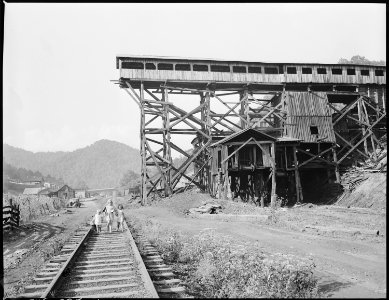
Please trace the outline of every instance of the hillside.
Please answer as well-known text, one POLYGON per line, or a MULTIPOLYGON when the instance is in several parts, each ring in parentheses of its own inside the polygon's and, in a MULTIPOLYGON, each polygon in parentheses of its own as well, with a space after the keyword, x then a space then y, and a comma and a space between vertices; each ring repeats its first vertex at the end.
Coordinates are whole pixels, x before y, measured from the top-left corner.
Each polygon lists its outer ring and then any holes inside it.
POLYGON ((23 168, 17 168, 5 162, 3 157, 3 193, 19 194, 23 192, 25 188, 31 187, 30 185, 22 184, 18 183, 30 180, 41 180, 44 178, 45 182, 49 182, 58 185, 56 186, 61 186, 64 184, 63 180, 55 178, 51 176, 44 176, 38 171, 34 172, 23 168))
POLYGON ((3 153, 4 161, 18 168, 24 168, 35 172, 38 171, 45 176, 50 175, 58 178, 62 178, 69 185, 76 188, 84 181, 89 188, 96 188, 118 186, 121 178, 129 169, 139 174, 140 170, 140 155, 138 150, 118 142, 106 140, 100 140, 89 146, 69 152, 39 152, 35 153, 18 148, 3 143, 3 153))
POLYGON ((349 207, 353 207, 370 208, 378 210, 382 209, 386 209, 386 185, 387 177, 386 173, 373 173, 366 175, 367 179, 357 186, 353 191, 345 193, 344 197, 340 198, 335 204, 341 206, 349 207))

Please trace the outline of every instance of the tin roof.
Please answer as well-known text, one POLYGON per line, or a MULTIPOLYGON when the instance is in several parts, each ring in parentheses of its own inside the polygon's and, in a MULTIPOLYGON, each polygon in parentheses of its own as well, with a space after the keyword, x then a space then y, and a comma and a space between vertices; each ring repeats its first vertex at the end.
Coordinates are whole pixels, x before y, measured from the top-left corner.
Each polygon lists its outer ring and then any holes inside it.
POLYGON ((24 195, 36 195, 40 192, 46 189, 42 187, 36 187, 34 188, 25 188, 23 192, 24 195))

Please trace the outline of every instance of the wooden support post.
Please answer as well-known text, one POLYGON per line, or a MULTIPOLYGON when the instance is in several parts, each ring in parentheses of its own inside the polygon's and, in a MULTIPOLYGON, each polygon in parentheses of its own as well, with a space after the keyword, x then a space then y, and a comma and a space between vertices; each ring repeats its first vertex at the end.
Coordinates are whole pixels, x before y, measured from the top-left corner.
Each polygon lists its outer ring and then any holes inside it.
POLYGON ((249 109, 248 92, 246 88, 243 93, 244 97, 244 101, 245 107, 244 113, 246 118, 246 128, 251 126, 250 122, 249 109))
MULTIPOLYGON (((363 103, 362 104, 364 115, 365 120, 364 120, 368 125, 368 130, 370 126, 368 111, 365 105, 365 100, 363 99, 361 103, 363 103)), ((373 133, 370 137, 371 145, 372 145, 372 149, 373 159, 376 160, 377 160, 376 148, 375 145, 374 139, 374 135, 373 133)))
MULTIPOLYGON (((358 112, 358 118, 361 123, 363 121, 362 102, 361 104, 362 98, 359 98, 357 106, 358 112)), ((365 138, 363 142, 364 146, 364 150, 367 155, 369 155, 368 149, 367 146, 367 141, 365 138)), ((362 135, 365 136, 366 130, 364 125, 360 125, 362 126, 362 135)))
POLYGON ((211 134, 210 129, 211 125, 210 110, 210 91, 207 91, 205 94, 205 108, 206 116, 205 114, 206 121, 206 125, 205 130, 207 135, 210 136, 211 134))
POLYGON ((302 190, 299 173, 298 167, 297 154, 297 150, 296 146, 293 146, 293 150, 294 164, 295 168, 294 169, 295 173, 295 177, 296 191, 297 204, 301 203, 303 201, 302 190))
MULTIPOLYGON (((200 104, 202 107, 200 116, 201 120, 201 131, 205 134, 206 113, 206 109, 203 105, 205 102, 205 97, 203 93, 200 93, 200 104)), ((204 172, 202 167, 200 170, 199 168, 199 181, 202 186, 205 186, 204 172)), ((204 139, 203 135, 198 135, 199 142, 198 144, 200 148, 203 143, 203 139, 204 139)), ((202 153, 199 155, 200 159, 204 159, 205 157, 204 153, 202 153)))
MULTIPOLYGON (((332 183, 331 176, 332 178, 331 173, 331 169, 327 166, 326 170, 327 172, 327 177, 328 183, 332 184, 330 183, 332 183)), ((326 156, 327 156, 327 160, 330 161, 331 157, 330 159, 330 153, 327 153, 326 156)))
POLYGON ((271 155, 273 159, 272 160, 272 181, 271 200, 271 207, 274 208, 277 199, 276 190, 276 172, 275 155, 276 151, 275 150, 275 145, 274 141, 271 145, 271 155))
MULTIPOLYGON (((204 128, 205 134, 209 136, 208 140, 203 139, 203 140, 202 144, 204 148, 202 152, 203 160, 204 161, 206 161, 210 155, 210 153, 208 147, 204 147, 205 145, 210 144, 211 140, 211 128, 210 107, 211 93, 208 89, 205 93, 205 104, 204 109, 205 107, 204 116, 205 125, 204 128)), ((205 186, 209 185, 211 176, 209 171, 210 169, 207 164, 207 166, 201 171, 203 172, 204 184, 205 186)))
POLYGON ((145 130, 145 120, 144 101, 143 103, 144 97, 144 85, 142 81, 140 88, 140 107, 141 111, 140 130, 140 138, 141 146, 140 144, 141 164, 141 205, 146 205, 147 203, 146 181, 146 175, 147 171, 146 166, 146 151, 145 147, 146 143, 145 130))
POLYGON ((218 176, 216 176, 217 180, 216 187, 217 185, 217 199, 221 199, 222 193, 223 184, 222 186, 223 178, 222 173, 220 169, 218 169, 218 176))
POLYGON ((340 184, 341 183, 341 179, 339 171, 339 166, 338 162, 337 157, 335 146, 333 148, 332 146, 333 159, 336 164, 335 167, 336 182, 340 184))
MULTIPOLYGON (((172 165, 171 150, 170 141, 171 143, 170 126, 170 121, 169 110, 168 105, 164 105, 163 124, 163 128, 164 132, 163 137, 164 146, 163 154, 163 158, 170 162, 168 167, 172 165)), ((171 168, 167 168, 166 173, 166 177, 167 179, 165 183, 164 181, 164 188, 165 194, 166 196, 170 196, 172 192, 171 187, 171 168)), ((168 93, 167 89, 162 89, 162 101, 164 102, 168 102, 168 93)))
POLYGON ((241 105, 240 114, 242 118, 241 122, 241 126, 243 129, 248 127, 249 125, 248 104, 247 106, 247 90, 244 90, 244 91, 240 93, 240 103, 241 105))

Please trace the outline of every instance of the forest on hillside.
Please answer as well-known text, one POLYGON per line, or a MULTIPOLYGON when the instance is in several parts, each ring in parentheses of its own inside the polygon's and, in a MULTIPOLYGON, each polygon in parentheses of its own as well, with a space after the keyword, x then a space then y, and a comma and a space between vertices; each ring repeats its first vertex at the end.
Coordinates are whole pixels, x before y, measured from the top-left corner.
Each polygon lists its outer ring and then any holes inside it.
POLYGON ((140 155, 138 150, 118 142, 106 140, 100 140, 89 146, 69 152, 39 152, 35 153, 18 148, 3 143, 3 161, 17 168, 24 168, 33 172, 38 172, 45 177, 49 175, 57 178, 61 178, 73 188, 78 188, 85 185, 90 188, 94 188, 115 187, 120 185, 120 181, 125 173, 129 170, 140 173, 140 155))

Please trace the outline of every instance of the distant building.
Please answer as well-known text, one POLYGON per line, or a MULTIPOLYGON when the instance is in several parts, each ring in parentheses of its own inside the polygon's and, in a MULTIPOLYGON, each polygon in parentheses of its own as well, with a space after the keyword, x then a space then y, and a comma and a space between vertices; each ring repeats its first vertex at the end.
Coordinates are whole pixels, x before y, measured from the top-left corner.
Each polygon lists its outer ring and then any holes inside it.
POLYGON ((31 186, 38 185, 43 185, 41 180, 24 180, 26 181, 22 181, 22 184, 29 185, 33 185, 31 186))
POLYGON ((51 183, 47 182, 44 182, 43 185, 45 188, 52 188, 53 187, 51 183))
POLYGON ((51 197, 56 197, 64 199, 68 199, 75 198, 75 191, 67 185, 64 185, 59 189, 55 191, 50 192, 49 195, 51 197))
POLYGON ((49 196, 50 192, 51 194, 51 189, 47 188, 43 188, 39 193, 39 195, 45 196, 49 196))
POLYGON ((75 197, 78 198, 88 198, 90 197, 90 193, 87 190, 83 189, 75 189, 75 197))
POLYGON ((140 195, 140 186, 135 186, 137 187, 129 187, 131 188, 127 187, 123 188, 123 190, 121 191, 123 195, 131 195, 131 194, 135 196, 138 195, 140 195))
POLYGON ((40 187, 35 187, 33 188, 25 188, 23 192, 24 195, 48 195, 50 192, 50 190, 46 188, 40 187))

